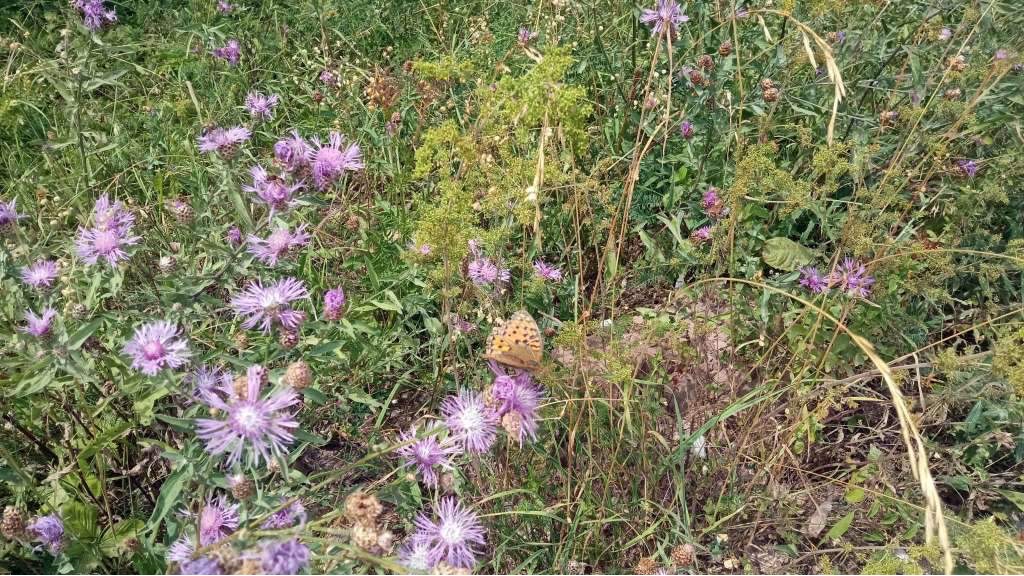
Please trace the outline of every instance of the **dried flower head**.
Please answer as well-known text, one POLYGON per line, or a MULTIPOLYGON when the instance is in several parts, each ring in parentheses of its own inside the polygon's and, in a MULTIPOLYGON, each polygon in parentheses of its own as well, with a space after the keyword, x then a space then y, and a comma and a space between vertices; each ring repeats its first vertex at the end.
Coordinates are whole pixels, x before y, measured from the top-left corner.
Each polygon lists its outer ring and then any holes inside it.
POLYGON ((362 524, 371 526, 376 524, 377 519, 383 511, 383 507, 374 495, 361 491, 357 491, 350 494, 345 501, 345 515, 348 520, 355 524, 362 524))
POLYGON ((724 40, 720 45, 718 50, 719 56, 726 57, 730 55, 733 49, 733 46, 730 40, 724 40))
POLYGON ((284 381, 288 386, 300 391, 308 387, 312 381, 312 374, 309 366, 306 362, 299 360, 288 365, 285 372, 284 381))

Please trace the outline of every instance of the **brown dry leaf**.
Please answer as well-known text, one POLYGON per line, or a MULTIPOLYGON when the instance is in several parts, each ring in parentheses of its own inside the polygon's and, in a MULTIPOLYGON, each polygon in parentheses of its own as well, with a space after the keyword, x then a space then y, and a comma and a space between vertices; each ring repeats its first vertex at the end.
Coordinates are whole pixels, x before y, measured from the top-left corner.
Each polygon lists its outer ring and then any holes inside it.
POLYGON ((833 506, 831 500, 827 500, 817 507, 814 513, 808 518, 808 522, 804 529, 804 533, 811 537, 816 537, 824 530, 827 525, 828 516, 831 511, 833 506))

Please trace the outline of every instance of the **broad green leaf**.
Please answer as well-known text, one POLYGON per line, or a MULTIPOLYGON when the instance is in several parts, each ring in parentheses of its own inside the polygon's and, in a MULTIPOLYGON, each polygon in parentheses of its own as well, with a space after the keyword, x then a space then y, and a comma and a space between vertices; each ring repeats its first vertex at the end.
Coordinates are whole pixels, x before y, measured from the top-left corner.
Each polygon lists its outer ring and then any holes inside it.
POLYGON ((365 392, 359 390, 348 393, 347 398, 355 402, 369 406, 373 408, 382 408, 383 406, 381 403, 365 392))
POLYGON ((997 489, 998 492, 1004 497, 1019 508, 1022 511, 1024 511, 1024 493, 1008 490, 997 489))
POLYGON ((826 540, 835 540, 841 538, 849 529, 853 521, 855 512, 851 511, 838 521, 825 535, 826 540))
POLYGON ((147 524, 147 529, 152 532, 156 531, 165 517, 178 503, 179 495, 193 476, 194 472, 191 464, 185 464, 168 476, 163 483, 153 511, 147 524))
POLYGON ((765 242, 762 252, 762 258, 764 262, 773 268, 784 271, 793 271, 813 261, 814 257, 813 251, 785 237, 774 237, 765 242))
POLYGON ((98 528, 97 524, 98 516, 98 511, 95 507, 76 500, 67 502, 62 508, 61 514, 67 531, 79 539, 92 539, 98 537, 98 528))

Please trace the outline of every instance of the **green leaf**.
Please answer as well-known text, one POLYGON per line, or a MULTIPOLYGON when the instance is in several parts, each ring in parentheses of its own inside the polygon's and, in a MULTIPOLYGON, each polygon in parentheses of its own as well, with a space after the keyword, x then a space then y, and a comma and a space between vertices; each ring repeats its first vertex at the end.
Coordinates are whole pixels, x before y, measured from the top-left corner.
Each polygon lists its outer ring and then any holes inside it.
POLYGON ((165 517, 178 503, 179 496, 186 485, 191 479, 194 472, 191 464, 186 464, 173 472, 164 482, 153 511, 147 524, 147 529, 152 532, 156 531, 165 517))
POLYGON ((347 396, 352 401, 369 406, 373 408, 383 408, 382 404, 364 391, 359 390, 350 392, 347 396))
POLYGON ((865 498, 866 494, 863 488, 855 487, 846 492, 845 498, 846 502, 850 504, 854 504, 862 502, 865 498))
POLYGON ((68 350, 76 350, 80 348, 82 344, 102 326, 103 322, 103 318, 97 318, 82 326, 71 335, 68 340, 67 347, 68 350))
POLYGON ((785 237, 774 237, 765 242, 762 252, 762 258, 764 262, 773 268, 784 271, 792 271, 813 261, 814 257, 813 251, 785 237))
POLYGON ((115 557, 123 555, 127 550, 124 545, 129 539, 138 538, 139 534, 143 529, 145 525, 142 520, 135 518, 129 518, 121 521, 114 525, 112 529, 105 531, 100 543, 100 550, 103 555, 109 557, 115 557))
POLYGON ((835 540, 841 538, 849 529, 853 521, 855 512, 851 511, 838 521, 825 535, 826 540, 835 540))
POLYGON ((325 405, 327 402, 327 396, 321 391, 314 388, 305 388, 302 392, 305 399, 316 405, 325 405))
POLYGON ((76 500, 67 502, 62 508, 61 514, 67 531, 79 539, 92 539, 98 537, 98 511, 95 507, 76 500))
POLYGON ((1022 511, 1024 511, 1024 493, 1009 490, 997 489, 998 492, 1004 497, 1019 508, 1022 511))

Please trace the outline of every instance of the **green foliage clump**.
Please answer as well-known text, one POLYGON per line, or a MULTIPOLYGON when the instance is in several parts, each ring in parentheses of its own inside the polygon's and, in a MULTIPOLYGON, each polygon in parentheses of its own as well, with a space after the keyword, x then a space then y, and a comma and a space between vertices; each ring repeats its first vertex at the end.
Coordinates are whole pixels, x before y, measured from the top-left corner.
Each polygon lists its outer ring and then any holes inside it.
POLYGON ((1023 328, 1000 339, 995 345, 992 363, 992 368, 994 373, 1006 379, 1015 391, 1018 397, 1024 397, 1024 328, 1023 328))
POLYGON ((1021 554, 1020 546, 1014 543, 1012 537, 996 524, 992 517, 976 522, 968 527, 964 531, 956 540, 957 546, 966 563, 978 573, 987 574, 1012 573, 1019 573, 1024 567, 1024 558, 1021 554))

